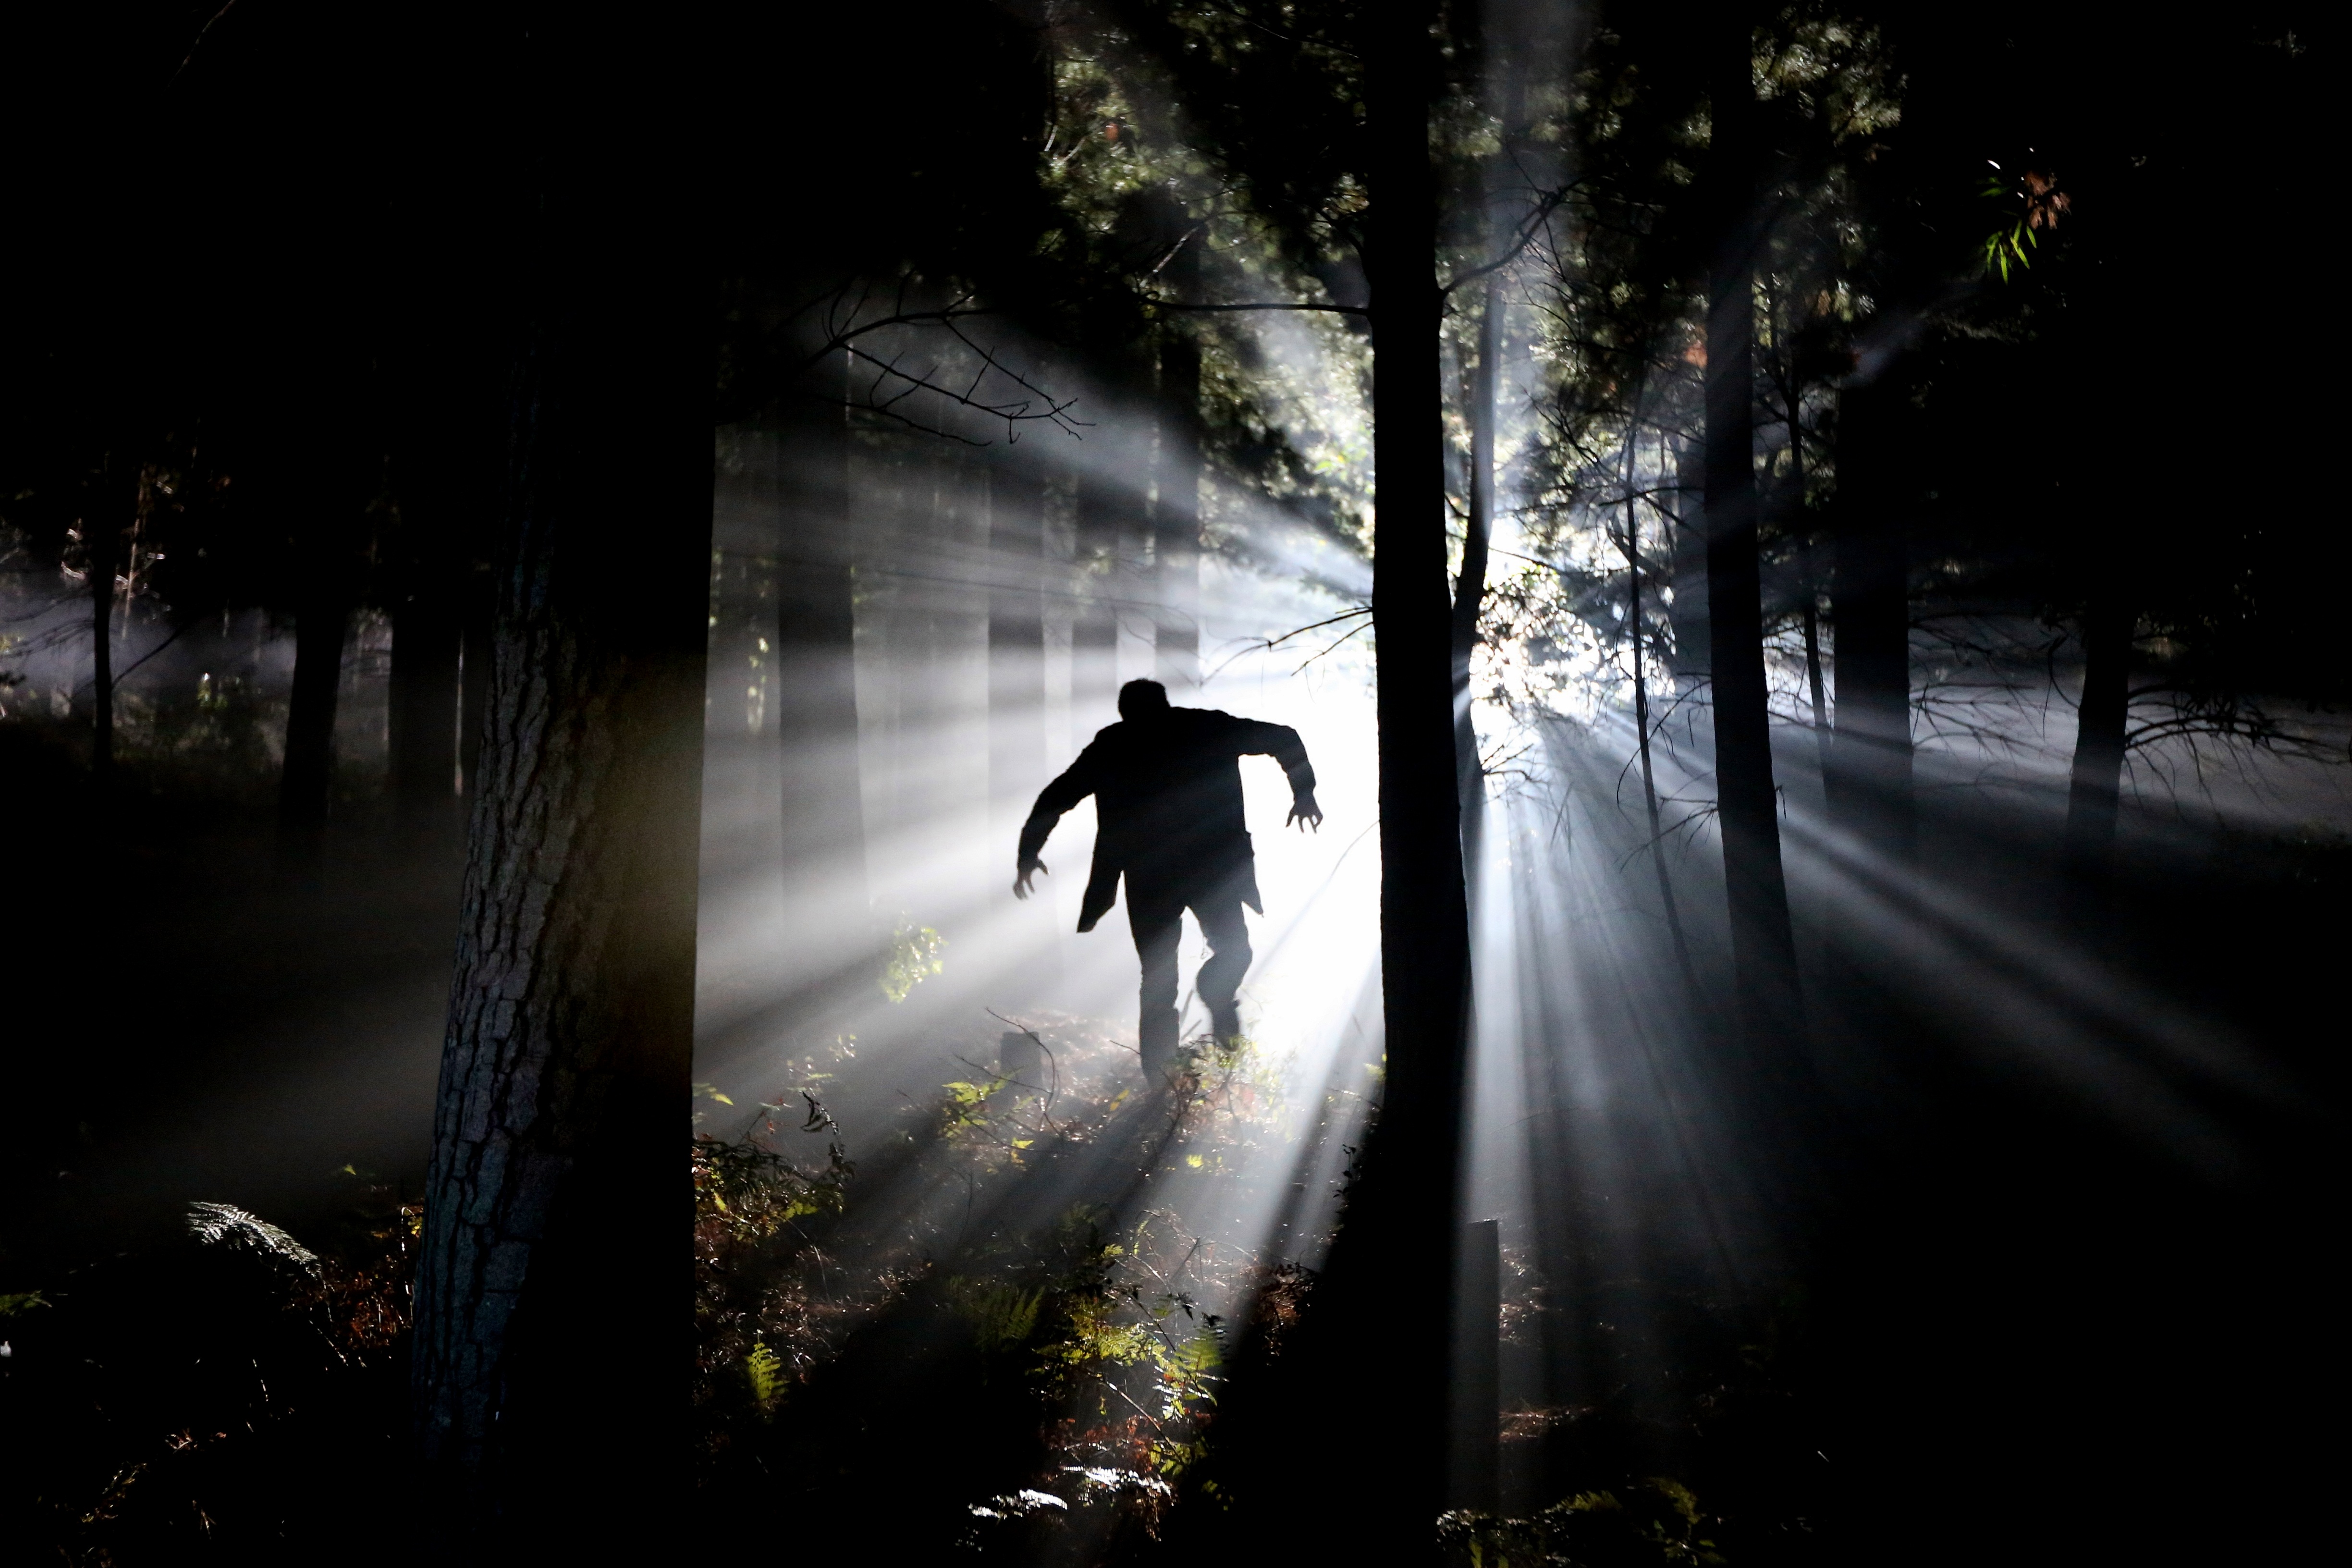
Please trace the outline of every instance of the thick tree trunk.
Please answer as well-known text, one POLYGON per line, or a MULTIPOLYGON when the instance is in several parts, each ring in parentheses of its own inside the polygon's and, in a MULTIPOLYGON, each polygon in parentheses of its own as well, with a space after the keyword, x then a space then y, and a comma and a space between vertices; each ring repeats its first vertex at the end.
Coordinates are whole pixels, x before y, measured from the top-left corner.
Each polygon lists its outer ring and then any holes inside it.
MULTIPOLYGON (((1156 587, 1155 674, 1179 703, 1200 682, 1200 492, 1202 469, 1201 348, 1191 324, 1178 320, 1165 326, 1160 352, 1159 446, 1153 534, 1156 587)), ((1170 286, 1180 300, 1194 300, 1199 291, 1201 238, 1187 235, 1168 268, 1170 286)))
POLYGON ((1842 415, 1832 609, 1836 643, 1836 719, 1827 791, 1831 810, 1843 826, 1899 866, 1912 859, 1916 837, 1909 698, 1909 624, 1907 554, 1888 461, 1890 437, 1883 390, 1865 388, 1850 396, 1842 415))
MULTIPOLYGON (((1467 1058, 1470 969, 1453 707, 1453 644, 1440 350, 1436 192, 1427 135, 1434 79, 1431 6, 1416 2, 1368 11, 1371 223, 1365 259, 1372 293, 1376 496, 1373 599, 1376 641, 1384 1079, 1341 1226, 1296 1349, 1286 1352, 1281 1408, 1262 1413, 1284 1436, 1255 1435, 1251 1453, 1279 1453, 1291 1468, 1280 1489, 1236 1491, 1227 1551, 1250 1561, 1362 1563, 1433 1559, 1435 1521, 1444 1505, 1454 1412, 1449 1394, 1461 1228, 1457 1211, 1467 1058)), ((1249 1442, 1253 1435, 1237 1425, 1227 1441, 1249 1442)))
POLYGON ((306 861, 314 855, 328 815, 332 782, 332 745, 350 608, 337 578, 339 563, 325 563, 312 566, 319 580, 297 612, 296 655, 285 740, 278 815, 284 847, 298 860, 306 861))
POLYGON ((1709 274, 1706 381, 1705 493, 1712 694, 1718 810, 1740 1017, 1749 1053, 1759 1060, 1777 1058, 1796 1047, 1801 1016, 1794 950, 1779 835, 1763 650, 1756 485, 1753 463, 1753 264, 1759 238, 1753 172, 1755 124, 1746 10, 1727 5, 1716 22, 1711 168, 1717 249, 1709 274))
MULTIPOLYGON (((1440 342, 1442 300, 1433 277, 1437 248, 1435 185, 1427 139, 1433 70, 1429 6, 1400 3, 1373 12, 1370 60, 1372 220, 1367 258, 1374 308, 1376 521, 1373 598, 1376 637, 1383 1016, 1387 1068, 1380 1108, 1340 1245, 1354 1256, 1332 1260, 1333 1285, 1349 1288, 1365 1353, 1402 1324, 1426 1345, 1450 1345, 1467 1040, 1469 953, 1454 719, 1440 342)), ((1358 1496, 1342 1505, 1367 1561, 1381 1548, 1422 1551, 1442 1505, 1448 1426, 1447 1357, 1439 1348, 1408 1357, 1355 1421, 1378 1423, 1380 1436, 1356 1454, 1358 1496)))
POLYGON ((461 626, 445 585, 436 583, 401 605, 394 613, 389 700, 389 719, 392 786, 403 822, 414 827, 436 827, 453 816, 457 775, 461 626))
POLYGON ((2064 851, 2068 870, 2080 880, 2095 881, 2105 869, 2118 819, 2122 770, 2127 745, 2129 677, 2135 616, 2112 598, 2095 599, 2083 619, 2085 662, 2069 792, 2064 851))
POLYGON ((691 1196, 683 1166, 689 1124, 700 763, 711 506, 709 286, 695 252, 697 145, 671 26, 610 35, 544 12, 530 24, 541 142, 522 205, 537 223, 525 277, 531 319, 516 380, 512 473, 480 766, 419 1258, 413 1371, 416 1418, 435 1493, 507 1558, 626 1554, 688 1517, 684 1413, 691 1352, 691 1196), (633 88, 625 100, 600 90, 617 79, 633 88))

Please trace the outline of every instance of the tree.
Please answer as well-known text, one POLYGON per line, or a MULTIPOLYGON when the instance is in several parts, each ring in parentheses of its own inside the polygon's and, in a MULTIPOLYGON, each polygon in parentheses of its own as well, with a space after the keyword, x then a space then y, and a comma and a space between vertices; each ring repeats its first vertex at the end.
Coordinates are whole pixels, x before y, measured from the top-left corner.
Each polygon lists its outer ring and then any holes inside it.
POLYGON ((1754 271, 1760 238, 1749 21, 1745 6, 1733 2, 1709 17, 1711 140, 1706 183, 1710 190, 1706 350, 1705 496, 1713 718, 1719 825, 1742 1027, 1751 1058, 1763 1065, 1795 1047, 1801 1022, 1794 946, 1781 862, 1763 646, 1758 506, 1754 466, 1754 271))
MULTIPOLYGON (((1381 8, 1367 27, 1369 229, 1364 259, 1372 291, 1376 509, 1373 603, 1378 676, 1382 1005, 1388 1068, 1373 1150, 1371 1234, 1421 1256, 1422 1268, 1406 1270, 1391 1310, 1432 1327, 1448 1323, 1467 1048, 1469 950, 1454 714, 1452 608, 1447 592, 1440 333, 1444 300, 1433 274, 1438 252, 1438 189, 1429 145, 1430 109, 1437 86, 1429 8, 1402 4, 1381 8)), ((1440 1510, 1448 1406, 1443 1358, 1435 1357, 1389 1392, 1395 1442, 1364 1477, 1385 1489, 1366 1500, 1365 1521, 1420 1532, 1440 1510)))
POLYGON ((850 473, 849 377, 845 353, 820 354, 795 411, 782 454, 796 470, 784 477, 777 558, 775 641, 777 742, 782 749, 782 810, 786 875, 824 889, 825 897, 862 907, 865 897, 865 836, 857 741, 859 731, 855 665, 856 615, 853 541, 858 536, 850 473))
POLYGON ((573 1549, 675 1524, 684 1509, 681 1423, 688 1342, 690 1197, 679 1161, 688 1124, 709 479, 714 279, 691 243, 698 214, 692 76, 683 26, 604 37, 588 21, 537 14, 521 53, 534 105, 530 181, 515 194, 537 216, 520 268, 531 311, 518 362, 513 452, 490 678, 416 1289, 414 1394, 423 1451, 461 1526, 573 1549))
POLYGON ((1852 830, 1899 865, 1911 859, 1915 834, 1911 721, 1911 618, 1906 530, 1900 510, 1906 491, 1892 470, 1901 458, 1898 404, 1903 389, 1881 382, 1847 388, 1840 402, 1832 610, 1836 639, 1836 719, 1825 783, 1832 808, 1852 830))

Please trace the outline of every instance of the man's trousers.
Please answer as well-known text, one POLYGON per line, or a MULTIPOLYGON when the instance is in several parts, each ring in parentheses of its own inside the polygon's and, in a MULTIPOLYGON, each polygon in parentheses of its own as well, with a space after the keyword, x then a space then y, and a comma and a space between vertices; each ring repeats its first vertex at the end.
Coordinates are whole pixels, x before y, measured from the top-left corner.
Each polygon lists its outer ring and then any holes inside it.
POLYGON ((1191 908, 1202 928, 1212 953, 1196 976, 1196 992, 1209 1014, 1212 1031, 1220 1041, 1241 1034, 1236 994, 1253 959, 1242 900, 1251 882, 1244 873, 1210 879, 1139 877, 1130 868, 1125 880, 1130 927, 1140 962, 1139 1030, 1142 1059, 1148 1079, 1156 1081, 1173 1068, 1179 1045, 1178 962, 1182 912, 1191 908))

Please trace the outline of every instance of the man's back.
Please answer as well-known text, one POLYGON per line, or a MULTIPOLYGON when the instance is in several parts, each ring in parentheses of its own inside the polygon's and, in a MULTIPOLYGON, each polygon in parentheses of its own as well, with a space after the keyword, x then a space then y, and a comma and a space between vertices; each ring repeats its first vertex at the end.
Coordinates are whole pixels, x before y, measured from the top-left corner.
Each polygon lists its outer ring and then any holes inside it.
POLYGON ((1245 838, 1244 799, 1238 759, 1248 754, 1273 755, 1303 768, 1306 759, 1295 732, 1285 727, 1252 721, 1213 710, 1173 708, 1142 721, 1124 721, 1100 731, 1071 772, 1092 777, 1100 837, 1114 846, 1121 865, 1232 845, 1245 838))
POLYGON ((1214 710, 1165 706, 1164 699, 1143 705, 1121 704, 1127 718, 1100 731, 1073 764, 1042 791, 1023 834, 1018 864, 1031 867, 1055 821, 1089 795, 1097 800, 1097 841, 1079 929, 1088 929, 1110 905, 1122 873, 1156 882, 1191 882, 1243 873, 1250 905, 1257 906, 1254 882, 1245 878, 1251 858, 1239 762, 1242 755, 1270 754, 1282 764, 1297 800, 1312 809, 1314 774, 1296 731, 1214 710))

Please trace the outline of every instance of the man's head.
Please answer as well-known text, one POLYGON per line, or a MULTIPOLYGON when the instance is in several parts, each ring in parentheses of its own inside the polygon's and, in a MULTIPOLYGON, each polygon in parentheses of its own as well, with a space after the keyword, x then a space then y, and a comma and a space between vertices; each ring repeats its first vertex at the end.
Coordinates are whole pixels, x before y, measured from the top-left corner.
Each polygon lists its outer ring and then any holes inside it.
POLYGON ((1118 707, 1122 721, 1146 721, 1166 712, 1170 707, 1166 688, 1160 683, 1150 679, 1136 679, 1125 683, 1118 691, 1118 707))

